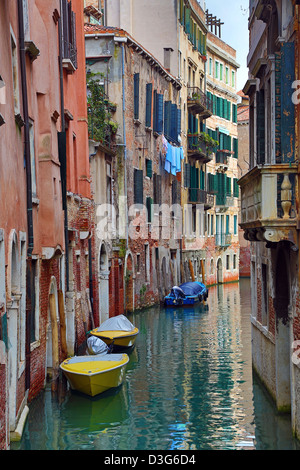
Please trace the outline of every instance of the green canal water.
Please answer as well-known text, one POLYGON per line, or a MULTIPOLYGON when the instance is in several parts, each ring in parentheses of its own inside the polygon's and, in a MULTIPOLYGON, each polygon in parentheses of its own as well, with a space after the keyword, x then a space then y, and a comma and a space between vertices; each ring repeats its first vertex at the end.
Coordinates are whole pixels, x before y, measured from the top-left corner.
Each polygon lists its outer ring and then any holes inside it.
POLYGON ((32 402, 21 442, 12 444, 12 450, 202 450, 232 450, 245 449, 268 450, 300 450, 300 445, 292 437, 289 417, 278 415, 271 400, 252 373, 251 359, 250 280, 243 280, 239 283, 210 288, 208 306, 199 305, 195 308, 167 309, 156 307, 144 310, 129 317, 140 330, 135 349, 131 352, 125 382, 118 390, 108 392, 93 399, 68 390, 54 395, 47 389, 32 402))

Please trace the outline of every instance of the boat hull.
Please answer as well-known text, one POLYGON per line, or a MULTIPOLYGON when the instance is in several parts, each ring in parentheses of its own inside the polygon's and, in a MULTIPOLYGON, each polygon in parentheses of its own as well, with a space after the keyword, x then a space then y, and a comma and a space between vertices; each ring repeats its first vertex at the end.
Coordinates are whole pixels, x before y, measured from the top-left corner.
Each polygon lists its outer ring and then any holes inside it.
POLYGON ((103 341, 109 346, 113 343, 114 350, 120 350, 118 351, 130 349, 134 347, 137 336, 139 332, 138 328, 135 328, 133 331, 129 332, 113 330, 111 331, 98 331, 96 327, 95 329, 90 331, 90 335, 91 334, 99 338, 103 341))
POLYGON ((93 397, 113 388, 119 387, 123 382, 125 377, 126 367, 129 360, 128 354, 116 355, 111 354, 101 358, 96 356, 93 356, 91 361, 91 356, 78 356, 76 363, 71 360, 76 358, 68 359, 61 364, 60 366, 72 389, 93 397))

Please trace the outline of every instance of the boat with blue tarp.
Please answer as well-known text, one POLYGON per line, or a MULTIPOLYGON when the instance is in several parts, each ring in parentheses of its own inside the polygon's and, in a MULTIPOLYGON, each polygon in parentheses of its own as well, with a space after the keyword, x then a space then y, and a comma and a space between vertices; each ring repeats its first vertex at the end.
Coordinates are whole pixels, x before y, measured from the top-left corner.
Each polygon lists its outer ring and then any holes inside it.
POLYGON ((169 294, 164 299, 165 306, 170 307, 190 305, 193 305, 198 302, 207 300, 208 294, 208 290, 206 286, 202 283, 198 282, 188 282, 178 286, 174 286, 169 294))

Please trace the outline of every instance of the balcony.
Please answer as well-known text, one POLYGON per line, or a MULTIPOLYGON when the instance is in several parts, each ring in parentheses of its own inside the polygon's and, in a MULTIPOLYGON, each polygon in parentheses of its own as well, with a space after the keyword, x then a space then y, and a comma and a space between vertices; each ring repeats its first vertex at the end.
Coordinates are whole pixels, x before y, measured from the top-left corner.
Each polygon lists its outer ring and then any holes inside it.
POLYGON ((218 206, 218 208, 219 212, 223 212, 226 211, 229 207, 233 207, 234 205, 234 195, 230 193, 222 193, 218 192, 216 195, 216 206, 218 206))
POLYGON ((212 161, 213 157, 212 150, 211 148, 207 146, 206 142, 204 142, 200 135, 196 134, 189 134, 188 137, 188 156, 196 159, 200 161, 204 164, 210 161, 212 161))
POLYGON ((296 205, 297 183, 297 164, 277 164, 271 165, 257 166, 241 178, 238 183, 241 188, 241 221, 240 226, 245 232, 244 237, 250 241, 266 241, 270 247, 270 243, 276 243, 286 240, 296 245, 297 235, 297 212, 296 205))
POLYGON ((223 248, 230 246, 231 244, 232 235, 231 234, 221 233, 216 233, 215 240, 215 245, 219 247, 225 247, 223 248))
POLYGON ((200 88, 196 87, 188 87, 188 107, 189 111, 195 114, 199 114, 202 119, 207 119, 213 115, 213 103, 211 99, 207 97, 207 96, 200 88))
POLYGON ((217 150, 216 155, 216 166, 217 170, 224 171, 226 171, 228 168, 229 162, 228 158, 231 156, 231 152, 230 152, 226 150, 217 150))
POLYGON ((214 195, 211 193, 207 191, 201 189, 195 188, 196 189, 190 188, 189 187, 188 203, 195 204, 203 204, 204 206, 204 210, 208 210, 212 208, 214 205, 214 195))

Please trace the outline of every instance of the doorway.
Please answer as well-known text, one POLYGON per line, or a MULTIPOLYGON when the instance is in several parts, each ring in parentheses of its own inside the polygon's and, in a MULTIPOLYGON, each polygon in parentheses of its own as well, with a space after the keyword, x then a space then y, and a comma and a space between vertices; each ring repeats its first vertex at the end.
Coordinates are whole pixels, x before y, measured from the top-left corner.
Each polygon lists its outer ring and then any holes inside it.
POLYGON ((101 325, 105 320, 109 318, 109 273, 110 275, 109 267, 109 263, 107 251, 106 247, 103 242, 100 248, 99 261, 99 314, 100 316, 99 321, 101 325))

